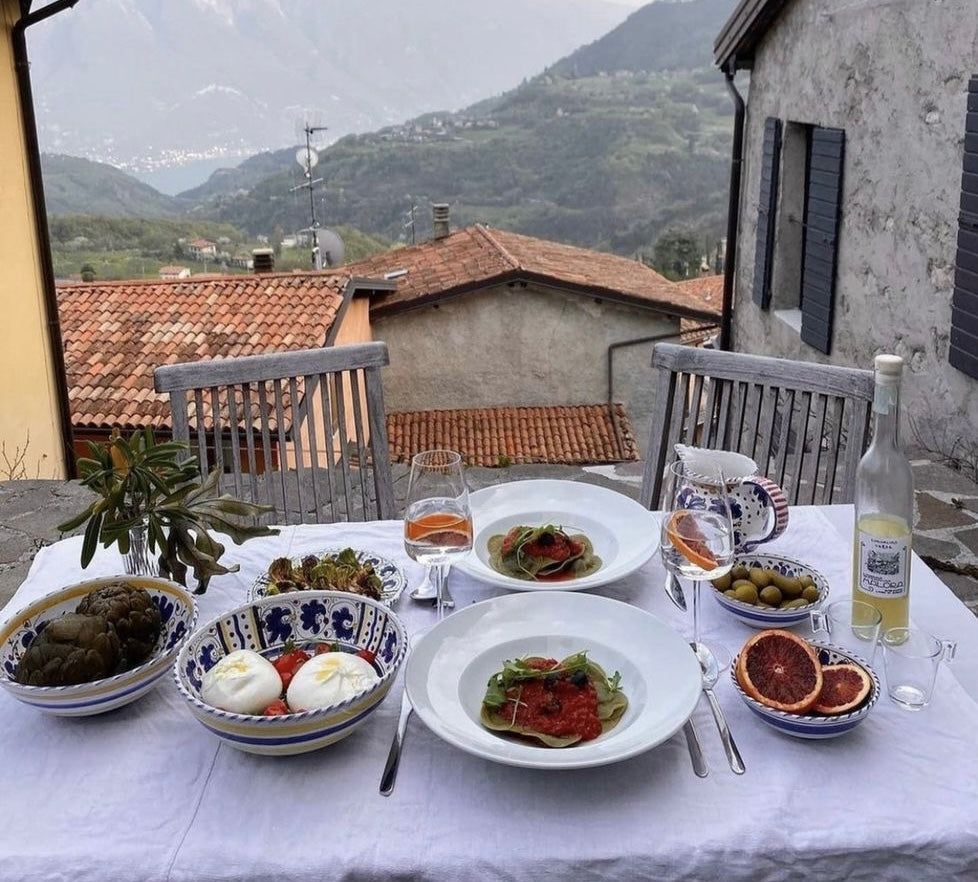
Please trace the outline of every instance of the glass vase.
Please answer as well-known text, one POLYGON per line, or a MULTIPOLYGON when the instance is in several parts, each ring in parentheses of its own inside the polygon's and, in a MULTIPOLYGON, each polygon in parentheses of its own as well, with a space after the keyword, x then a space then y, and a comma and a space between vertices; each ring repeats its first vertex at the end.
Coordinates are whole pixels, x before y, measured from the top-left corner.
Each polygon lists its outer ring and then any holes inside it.
POLYGON ((124 571, 127 575, 159 576, 159 566, 155 557, 151 554, 148 544, 148 527, 145 523, 131 528, 129 532, 130 547, 128 552, 122 555, 123 559, 124 571))

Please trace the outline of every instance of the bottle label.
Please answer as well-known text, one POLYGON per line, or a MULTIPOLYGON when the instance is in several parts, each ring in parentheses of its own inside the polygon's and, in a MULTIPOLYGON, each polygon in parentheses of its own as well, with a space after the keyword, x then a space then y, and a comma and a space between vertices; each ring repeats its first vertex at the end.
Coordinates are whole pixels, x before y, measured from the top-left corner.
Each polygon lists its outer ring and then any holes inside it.
POLYGON ((859 588, 867 594, 879 597, 896 598, 907 596, 909 584, 909 562, 910 542, 907 536, 888 538, 880 537, 861 530, 858 534, 859 550, 859 588))

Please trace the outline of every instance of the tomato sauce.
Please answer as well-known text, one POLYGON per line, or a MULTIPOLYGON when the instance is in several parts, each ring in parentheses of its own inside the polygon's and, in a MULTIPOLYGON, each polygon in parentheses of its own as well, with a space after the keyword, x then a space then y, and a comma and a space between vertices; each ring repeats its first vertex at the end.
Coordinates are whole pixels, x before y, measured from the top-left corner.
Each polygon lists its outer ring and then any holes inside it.
MULTIPOLYGON (((575 735, 584 740, 591 740, 602 734, 602 724, 598 714, 598 702, 596 690, 588 677, 573 678, 565 674, 556 674, 550 677, 525 681, 507 690, 507 702, 499 713, 507 719, 512 719, 515 711, 515 723, 540 733, 557 737, 575 735)), ((538 661, 534 666, 541 670, 557 667, 558 662, 552 659, 538 661)))
MULTIPOLYGON (((544 557, 559 562, 565 561, 582 553, 583 548, 581 544, 572 540, 562 533, 545 533, 540 539, 534 542, 524 544, 521 549, 524 554, 535 557, 544 557)), ((501 550, 503 554, 511 553, 515 540, 520 532, 520 528, 514 528, 506 536, 503 541, 501 550)))

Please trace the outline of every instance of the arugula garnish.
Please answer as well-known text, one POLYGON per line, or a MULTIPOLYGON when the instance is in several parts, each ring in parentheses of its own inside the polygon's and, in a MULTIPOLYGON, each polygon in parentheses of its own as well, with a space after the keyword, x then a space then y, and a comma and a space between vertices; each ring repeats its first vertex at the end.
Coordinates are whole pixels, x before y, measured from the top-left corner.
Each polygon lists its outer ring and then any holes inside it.
MULTIPOLYGON (((588 673, 588 659, 583 651, 565 659, 553 668, 543 669, 533 667, 524 659, 505 660, 502 671, 493 675, 488 682, 485 696, 483 700, 485 705, 494 710, 499 710, 511 699, 506 695, 507 691, 527 681, 540 679, 563 674, 572 675, 578 672, 588 673)), ((611 683, 615 683, 621 678, 617 671, 611 683)), ((611 689, 618 688, 615 684, 611 689)))

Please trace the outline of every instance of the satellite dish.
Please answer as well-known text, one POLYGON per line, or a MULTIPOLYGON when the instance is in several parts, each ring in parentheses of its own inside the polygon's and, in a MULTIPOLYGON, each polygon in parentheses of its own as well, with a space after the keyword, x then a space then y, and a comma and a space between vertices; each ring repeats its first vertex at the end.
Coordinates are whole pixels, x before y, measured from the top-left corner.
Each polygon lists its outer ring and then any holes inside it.
POLYGON ((339 234, 330 229, 321 229, 318 233, 318 242, 322 259, 325 266, 333 267, 342 264, 345 258, 345 246, 339 234))
POLYGON ((318 164, 319 160, 319 156, 318 151, 310 147, 300 147, 296 153, 296 159, 298 163, 308 175, 312 168, 318 164))

